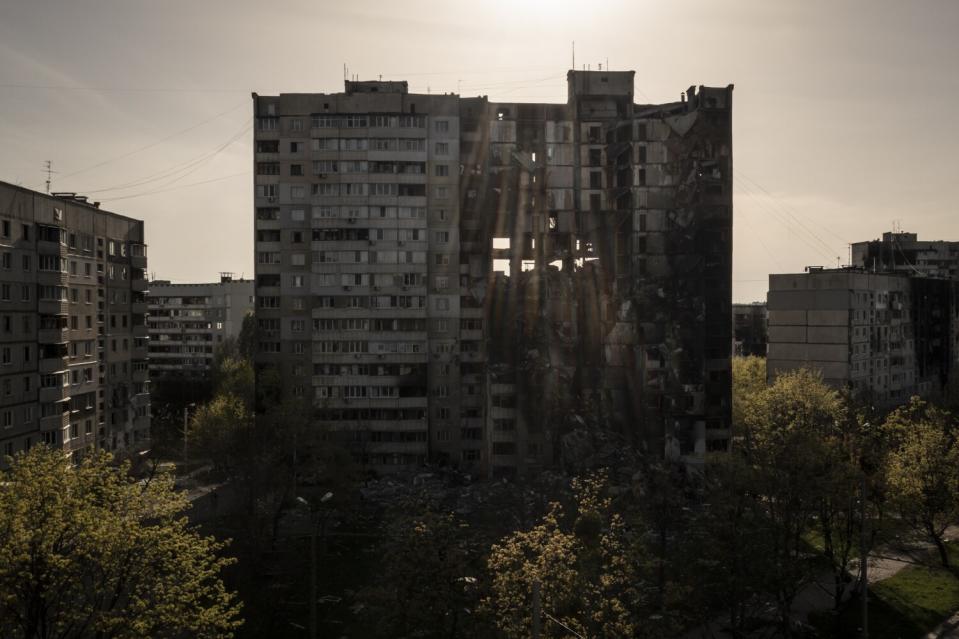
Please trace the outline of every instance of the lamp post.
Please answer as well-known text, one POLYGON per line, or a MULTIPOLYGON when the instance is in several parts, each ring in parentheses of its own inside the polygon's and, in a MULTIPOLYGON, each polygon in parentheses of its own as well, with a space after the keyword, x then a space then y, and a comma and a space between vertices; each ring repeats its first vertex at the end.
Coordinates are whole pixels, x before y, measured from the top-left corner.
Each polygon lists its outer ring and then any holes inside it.
POLYGON ((195 403, 189 403, 183 407, 183 460, 184 472, 186 475, 186 471, 188 464, 188 437, 189 415, 189 410, 191 407, 195 407, 195 403))
MULTIPOLYGON (((319 510, 303 497, 297 496, 296 499, 298 503, 309 508, 312 519, 310 549, 311 566, 310 577, 309 630, 311 639, 317 639, 318 622, 317 617, 317 548, 316 544, 317 534, 321 519, 318 515, 319 510)), ((318 506, 328 502, 333 496, 333 492, 326 492, 319 500, 318 506)), ((325 528, 326 518, 322 517, 324 544, 325 542, 325 528)))

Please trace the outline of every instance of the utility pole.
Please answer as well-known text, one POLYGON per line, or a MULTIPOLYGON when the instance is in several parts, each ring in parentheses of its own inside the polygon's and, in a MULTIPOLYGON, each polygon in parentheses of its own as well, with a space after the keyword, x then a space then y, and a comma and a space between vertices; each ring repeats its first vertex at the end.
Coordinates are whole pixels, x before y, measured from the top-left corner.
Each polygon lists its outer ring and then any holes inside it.
POLYGON ((319 523, 319 513, 314 510, 311 514, 313 518, 312 524, 310 554, 311 559, 310 584, 309 629, 310 635, 310 639, 317 639, 318 624, 317 617, 317 531, 319 523))
POLYGON ((862 520, 860 546, 861 580, 861 639, 868 639, 868 561, 867 540, 869 519, 868 521, 867 504, 868 487, 866 476, 864 472, 861 481, 861 502, 862 520))
POLYGON ((183 411, 183 458, 184 472, 186 472, 186 468, 188 464, 188 416, 189 406, 184 406, 183 411))
POLYGON ((531 633, 531 639, 540 639, 541 629, 540 630, 541 618, 541 583, 537 580, 532 583, 532 610, 531 633))

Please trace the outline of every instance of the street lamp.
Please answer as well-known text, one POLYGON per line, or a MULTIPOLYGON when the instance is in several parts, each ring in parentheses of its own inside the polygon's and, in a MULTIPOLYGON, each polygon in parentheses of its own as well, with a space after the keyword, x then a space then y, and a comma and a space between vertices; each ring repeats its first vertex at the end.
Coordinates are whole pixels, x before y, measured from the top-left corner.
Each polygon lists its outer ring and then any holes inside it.
POLYGON ((197 405, 194 403, 189 403, 183 407, 183 457, 184 475, 187 471, 188 461, 188 437, 189 415, 189 409, 197 405))
MULTIPOLYGON (((322 520, 322 536, 325 544, 325 533, 326 517, 320 518, 317 510, 308 500, 298 495, 295 500, 300 504, 310 509, 312 521, 310 554, 311 560, 310 585, 310 602, 309 609, 310 619, 309 623, 310 633, 310 639, 316 639, 318 626, 317 617, 317 585, 316 581, 317 567, 317 551, 316 547, 317 531, 322 520)), ((326 492, 319 500, 318 505, 324 504, 334 497, 332 492, 326 492)))

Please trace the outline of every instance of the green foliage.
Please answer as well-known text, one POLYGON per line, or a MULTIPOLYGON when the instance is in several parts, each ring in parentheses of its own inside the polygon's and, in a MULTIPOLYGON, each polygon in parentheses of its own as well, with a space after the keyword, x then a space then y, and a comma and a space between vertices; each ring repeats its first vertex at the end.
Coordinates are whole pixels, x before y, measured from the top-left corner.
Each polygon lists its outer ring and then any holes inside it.
POLYGON ((39 446, 13 459, 11 469, 0 475, 0 623, 0 635, 13 639, 157 638, 196 637, 230 637, 241 622, 235 597, 222 583, 219 572, 233 561, 217 556, 226 544, 198 534, 182 515, 188 506, 185 496, 172 490, 172 478, 161 475, 141 483, 129 478, 126 465, 114 466, 108 454, 87 457, 77 466, 70 466, 64 454, 39 446))
POLYGON ((849 454, 847 432, 848 414, 839 394, 826 386, 818 375, 806 369, 780 374, 771 385, 744 400, 742 455, 748 469, 749 489, 762 507, 771 558, 761 576, 762 587, 776 598, 782 625, 788 627, 792 603, 801 588, 813 578, 818 568, 816 559, 803 537, 817 522, 821 524, 827 553, 837 577, 837 603, 841 595, 842 581, 851 556, 857 513, 853 500, 858 474, 849 454))
POLYGON ((949 555, 946 551, 943 537, 948 526, 959 521, 959 442, 956 437, 956 423, 950 414, 914 397, 909 404, 891 413, 884 425, 894 446, 888 455, 886 471, 890 496, 902 517, 937 546, 942 566, 949 567, 949 555))
POLYGON ((766 359, 758 356, 749 356, 745 357, 733 357, 732 362, 732 422, 737 435, 741 431, 748 402, 766 388, 766 359))
POLYGON ((210 402, 197 408, 193 416, 190 428, 190 439, 198 455, 212 460, 217 468, 227 470, 235 467, 244 456, 245 450, 249 447, 253 424, 253 416, 249 413, 247 404, 238 396, 231 394, 219 394, 210 402))
POLYGON ((576 512, 569 518, 560 504, 554 503, 540 522, 530 530, 515 532, 492 547, 487 565, 490 576, 490 592, 483 605, 505 637, 528 637, 531 630, 531 594, 534 582, 540 583, 544 637, 566 637, 570 634, 558 623, 544 618, 548 614, 578 633, 592 637, 627 637, 662 636, 664 632, 655 615, 651 617, 643 582, 638 569, 642 551, 637 539, 628 534, 622 518, 613 508, 611 499, 606 494, 606 477, 598 475, 573 482, 577 497, 576 512))
POLYGON ((395 638, 409 637, 442 638, 487 635, 479 630, 475 610, 478 600, 476 559, 480 550, 474 546, 471 528, 454 514, 433 509, 420 499, 402 506, 388 526, 385 542, 377 549, 384 562, 375 585, 368 589, 363 599, 369 609, 363 613, 376 622, 376 636, 395 638))
MULTIPOLYGON (((874 639, 899 639, 905 637, 922 637, 959 610, 959 582, 953 573, 943 568, 931 568, 924 566, 910 566, 869 588, 869 635, 874 639)), ((811 620, 820 631, 820 637, 854 637, 861 625, 859 601, 854 601, 834 619, 831 615, 821 614, 812 615, 811 620)), ((959 546, 951 542, 947 546, 954 564, 959 558, 959 546)))
POLYGON ((229 395, 241 399, 248 407, 252 407, 253 403, 255 381, 253 368, 250 361, 241 357, 227 356, 215 363, 213 373, 214 387, 216 395, 229 395))

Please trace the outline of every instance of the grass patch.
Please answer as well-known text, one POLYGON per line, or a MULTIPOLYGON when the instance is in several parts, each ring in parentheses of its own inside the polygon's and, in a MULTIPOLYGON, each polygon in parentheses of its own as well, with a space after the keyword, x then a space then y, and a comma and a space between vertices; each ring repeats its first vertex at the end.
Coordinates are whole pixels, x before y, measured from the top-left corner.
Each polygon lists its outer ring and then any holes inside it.
MULTIPOLYGON (((902 570, 897 574, 870 587, 869 620, 870 638, 875 639, 902 639, 920 637, 948 618, 959 609, 959 576, 940 567, 930 566, 911 566, 902 570)), ((855 637, 860 624, 859 601, 853 601, 840 612, 837 619, 832 613, 818 613, 811 616, 810 620, 823 637, 855 637)), ((949 544, 950 558, 954 565, 959 564, 959 542, 949 544)))

